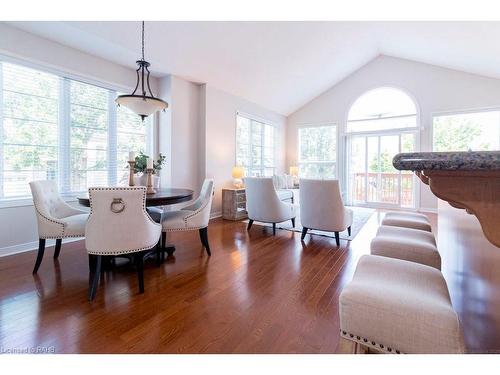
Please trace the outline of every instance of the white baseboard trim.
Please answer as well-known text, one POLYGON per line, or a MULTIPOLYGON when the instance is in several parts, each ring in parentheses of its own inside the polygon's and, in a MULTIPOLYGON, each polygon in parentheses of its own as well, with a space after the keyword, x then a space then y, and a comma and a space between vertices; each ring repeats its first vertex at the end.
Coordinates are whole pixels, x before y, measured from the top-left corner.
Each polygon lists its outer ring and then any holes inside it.
MULTIPOLYGON (((8 256, 20 253, 36 250, 38 249, 38 241, 33 241, 35 242, 31 242, 15 245, 0 248, 0 257, 8 256)), ((219 212, 214 212, 210 214, 210 219, 218 218, 222 216, 222 211, 217 211, 219 212)), ((63 243, 73 242, 81 240, 83 238, 69 238, 63 240, 63 243)), ((52 239, 48 239, 46 242, 46 247, 54 246, 56 241, 52 239)))
MULTIPOLYGON (((0 257, 8 256, 20 253, 36 250, 38 249, 38 241, 21 244, 0 248, 0 257)), ((82 238, 66 238, 68 239, 63 239, 63 243, 73 242, 82 240, 82 238)), ((54 246, 56 241, 52 239, 48 239, 46 242, 46 247, 54 246)))

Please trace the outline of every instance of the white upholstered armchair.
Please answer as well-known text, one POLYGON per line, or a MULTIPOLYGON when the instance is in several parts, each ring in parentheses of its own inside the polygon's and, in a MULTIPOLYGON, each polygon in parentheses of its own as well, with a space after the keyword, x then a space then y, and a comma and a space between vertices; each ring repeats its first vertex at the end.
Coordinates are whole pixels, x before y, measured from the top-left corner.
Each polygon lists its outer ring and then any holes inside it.
POLYGON ((90 269, 89 300, 94 300, 101 270, 102 256, 115 256, 127 254, 133 254, 138 276, 140 294, 144 292, 143 269, 143 263, 145 252, 157 245, 161 234, 161 225, 153 221, 145 210, 146 187, 124 187, 104 188, 89 188, 89 194, 91 211, 86 226, 86 235, 85 244, 89 257, 90 269))
POLYGON ((43 259, 45 248, 46 239, 56 239, 56 243, 54 255, 54 259, 57 259, 60 253, 63 238, 76 237, 85 237, 85 225, 88 215, 85 211, 80 210, 69 205, 60 197, 55 181, 43 180, 30 182, 30 186, 32 194, 37 220, 39 241, 39 245, 37 257, 33 271, 33 274, 37 273, 43 259))
POLYGON ((351 227, 353 220, 353 211, 344 207, 340 191, 338 180, 324 180, 300 179, 300 218, 303 229, 301 238, 304 239, 307 233, 308 229, 312 229, 330 232, 335 232, 336 244, 340 246, 339 232, 343 231, 347 229, 349 234, 351 234, 351 227))
POLYGON ((274 187, 273 178, 252 177, 244 178, 246 191, 246 203, 249 221, 247 229, 249 231, 254 221, 272 223, 273 227, 273 236, 276 232, 276 224, 284 221, 291 220, 294 227, 296 214, 293 204, 282 202, 278 196, 274 187))
MULTIPOLYGON (((211 252, 208 240, 208 227, 213 196, 214 188, 214 183, 213 179, 205 179, 199 196, 195 201, 179 210, 171 211, 164 211, 162 217, 163 237, 168 232, 199 230, 200 237, 202 244, 206 250, 207 254, 210 256, 211 252)), ((167 251, 170 255, 173 251, 169 249, 167 251)), ((163 245, 166 241, 163 238, 163 245)))

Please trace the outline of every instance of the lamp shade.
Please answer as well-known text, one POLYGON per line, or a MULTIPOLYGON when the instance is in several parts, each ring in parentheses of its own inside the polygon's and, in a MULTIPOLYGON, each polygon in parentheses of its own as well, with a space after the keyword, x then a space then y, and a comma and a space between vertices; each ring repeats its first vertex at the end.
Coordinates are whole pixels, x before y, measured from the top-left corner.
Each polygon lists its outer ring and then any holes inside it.
POLYGON ((299 170, 297 166, 290 166, 289 171, 290 175, 291 175, 295 177, 297 177, 298 176, 299 170))
POLYGON ((160 99, 147 96, 129 95, 122 95, 116 98, 116 103, 127 108, 131 110, 142 117, 146 117, 158 111, 160 111, 168 107, 168 104, 164 101, 160 99))
POLYGON ((232 177, 236 179, 242 179, 244 176, 244 168, 240 166, 234 166, 232 170, 232 177))

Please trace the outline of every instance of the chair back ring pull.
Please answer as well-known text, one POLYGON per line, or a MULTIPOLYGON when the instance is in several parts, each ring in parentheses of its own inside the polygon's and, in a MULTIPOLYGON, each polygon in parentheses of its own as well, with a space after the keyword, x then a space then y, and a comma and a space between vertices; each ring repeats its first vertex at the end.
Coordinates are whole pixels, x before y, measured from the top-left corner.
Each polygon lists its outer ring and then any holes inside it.
POLYGON ((125 204, 122 198, 113 198, 113 200, 110 206, 110 210, 114 213, 119 213, 123 212, 125 208, 125 204))

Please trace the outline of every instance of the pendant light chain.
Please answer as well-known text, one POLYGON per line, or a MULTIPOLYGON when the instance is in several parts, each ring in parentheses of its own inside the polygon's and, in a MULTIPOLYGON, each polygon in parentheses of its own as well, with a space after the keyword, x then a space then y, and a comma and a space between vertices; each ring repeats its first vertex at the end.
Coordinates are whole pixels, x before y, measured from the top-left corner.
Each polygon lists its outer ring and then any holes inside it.
POLYGON ((145 39, 144 35, 145 31, 144 32, 145 28, 145 23, 146 22, 142 21, 142 60, 144 60, 144 43, 145 45, 144 41, 145 39))
POLYGON ((168 107, 168 103, 159 98, 155 97, 151 89, 149 79, 150 77, 149 62, 145 61, 145 21, 142 21, 142 35, 141 44, 142 59, 136 61, 138 67, 136 70, 137 80, 135 89, 131 94, 118 96, 115 100, 118 106, 122 105, 130 109, 139 115, 143 121, 148 116, 156 112, 164 110, 168 107), (141 92, 141 95, 137 94, 136 93, 139 88, 141 92))

